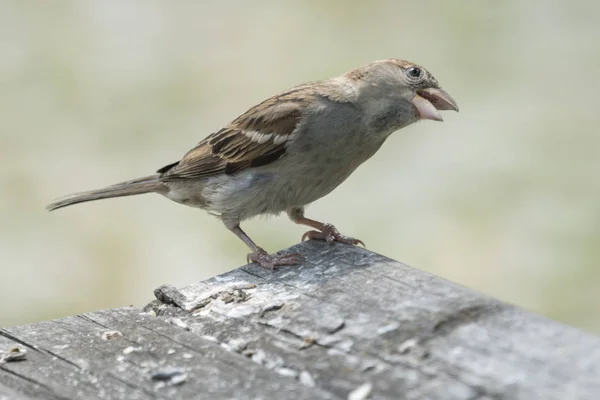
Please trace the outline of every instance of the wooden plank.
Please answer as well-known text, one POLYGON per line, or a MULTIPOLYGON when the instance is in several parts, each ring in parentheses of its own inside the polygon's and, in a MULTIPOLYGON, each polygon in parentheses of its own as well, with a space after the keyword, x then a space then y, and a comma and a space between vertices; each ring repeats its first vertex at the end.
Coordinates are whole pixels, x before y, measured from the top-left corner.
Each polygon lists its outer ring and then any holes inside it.
MULTIPOLYGON (((0 400, 26 400, 33 399, 30 397, 25 397, 25 395, 21 393, 20 393, 13 389, 3 385, 4 384, 0 383, 0 400)), ((0 371, 0 382, 4 382, 3 376, 3 372, 5 371, 0 371)))
POLYGON ((273 273, 252 264, 180 290, 166 285, 156 290, 157 299, 142 311, 131 307, 97 312, 0 330, 0 353, 18 345, 27 351, 26 360, 0 364, 0 398, 45 399, 186 399, 190 398, 335 399, 595 399, 600 398, 600 339, 498 301, 361 248, 308 241, 287 251, 304 254, 307 261, 300 266, 280 268, 273 273))
POLYGON ((62 347, 68 347, 70 336, 56 337, 56 342, 50 346, 45 347, 35 341, 35 336, 43 336, 46 332, 50 335, 56 334, 56 330, 46 329, 52 322, 38 324, 8 329, 0 330, 0 349, 4 350, 17 346, 27 350, 27 358, 23 361, 7 363, 0 365, 0 382, 15 389, 30 398, 48 399, 91 398, 114 398, 125 397, 133 399, 146 399, 151 397, 142 395, 136 388, 129 387, 113 376, 98 376, 88 369, 79 368, 72 362, 60 356, 57 352, 62 347), (21 338, 17 336, 22 331, 28 331, 28 335, 21 338))
POLYGON ((136 399, 176 399, 201 398, 203 394, 210 398, 237 398, 284 395, 299 399, 332 398, 327 393, 308 387, 290 379, 283 379, 275 373, 249 362, 243 356, 229 352, 216 344, 155 317, 142 314, 140 310, 125 308, 92 313, 26 326, 2 330, 5 337, 28 348, 31 355, 25 362, 5 364, 0 368, 21 378, 21 382, 9 381, 10 386, 33 398, 64 399, 113 399, 117 398, 136 399))
POLYGON ((177 318, 178 323, 199 335, 208 335, 232 350, 245 352, 265 367, 298 377, 303 373, 316 386, 341 398, 362 385, 370 384, 373 398, 430 399, 508 398, 513 399, 600 399, 600 338, 596 337, 500 302, 455 284, 362 249, 341 245, 328 246, 317 242, 307 242, 290 250, 304 255, 307 261, 300 267, 279 269, 273 273, 255 266, 248 266, 183 289, 175 296, 177 305, 151 304, 148 308, 166 317, 177 318))

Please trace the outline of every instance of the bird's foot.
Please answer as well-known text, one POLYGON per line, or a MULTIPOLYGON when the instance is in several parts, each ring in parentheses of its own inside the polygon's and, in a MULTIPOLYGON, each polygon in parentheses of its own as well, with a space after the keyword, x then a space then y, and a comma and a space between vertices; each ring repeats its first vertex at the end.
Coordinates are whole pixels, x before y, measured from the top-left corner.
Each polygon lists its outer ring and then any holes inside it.
POLYGON ((322 240, 326 241, 328 243, 339 242, 352 245, 362 245, 364 248, 365 246, 364 242, 358 239, 346 236, 340 233, 333 225, 325 223, 321 231, 309 231, 305 233, 302 237, 302 241, 309 239, 322 240))
POLYGON ((276 266, 291 265, 296 265, 301 263, 304 259, 301 255, 297 254, 268 254, 263 248, 258 248, 258 250, 253 253, 248 254, 247 257, 248 262, 254 262, 267 269, 274 270, 276 266))

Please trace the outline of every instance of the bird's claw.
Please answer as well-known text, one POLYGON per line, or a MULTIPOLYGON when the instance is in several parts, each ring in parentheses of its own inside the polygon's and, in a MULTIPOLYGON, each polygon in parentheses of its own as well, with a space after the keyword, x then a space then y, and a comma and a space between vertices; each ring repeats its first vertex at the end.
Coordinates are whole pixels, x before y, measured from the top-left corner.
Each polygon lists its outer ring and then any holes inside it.
POLYGON ((256 252, 247 254, 247 259, 248 263, 253 262, 257 263, 264 268, 268 269, 272 271, 278 266, 289 265, 296 265, 301 263, 304 259, 300 254, 268 254, 264 249, 260 248, 256 252))
POLYGON ((312 239, 319 240, 323 240, 330 244, 334 242, 339 242, 351 245, 361 245, 364 247, 366 247, 363 241, 358 239, 346 236, 340 233, 333 225, 329 224, 324 224, 322 231, 308 231, 304 233, 301 240, 303 241, 312 239))

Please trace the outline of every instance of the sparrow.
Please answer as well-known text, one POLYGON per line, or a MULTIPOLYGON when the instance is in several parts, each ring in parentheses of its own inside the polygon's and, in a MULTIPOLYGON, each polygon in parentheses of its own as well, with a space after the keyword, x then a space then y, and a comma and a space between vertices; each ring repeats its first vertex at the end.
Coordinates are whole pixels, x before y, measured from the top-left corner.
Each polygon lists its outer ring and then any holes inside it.
POLYGON ((300 85, 271 97, 248 110, 221 129, 209 135, 184 155, 182 159, 161 168, 154 174, 120 183, 101 189, 73 194, 57 200, 46 207, 53 210, 79 203, 102 199, 151 193, 158 193, 177 203, 206 210, 219 217, 226 227, 238 237, 252 250, 247 259, 269 269, 282 265, 293 265, 302 262, 302 257, 296 254, 270 254, 256 244, 240 227, 240 222, 259 215, 286 213, 293 222, 313 228, 302 236, 302 240, 313 239, 345 243, 351 245, 363 244, 360 240, 341 234, 333 225, 306 218, 303 207, 328 194, 348 178, 357 167, 374 155, 392 133, 420 120, 442 121, 440 110, 458 110, 457 104, 426 69, 414 63, 398 59, 389 59, 370 63, 333 78, 300 85))

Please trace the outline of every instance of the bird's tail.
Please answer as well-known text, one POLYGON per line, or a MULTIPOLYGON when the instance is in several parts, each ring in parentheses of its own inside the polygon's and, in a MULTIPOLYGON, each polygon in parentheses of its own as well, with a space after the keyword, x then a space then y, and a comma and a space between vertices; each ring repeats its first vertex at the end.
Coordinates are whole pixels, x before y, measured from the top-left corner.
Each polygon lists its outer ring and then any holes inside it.
POLYGON ((97 200, 110 198, 136 195, 155 192, 159 191, 162 187, 162 183, 158 180, 159 174, 148 176, 120 183, 101 189, 72 194, 56 200, 46 207, 50 211, 64 207, 80 203, 97 200))

